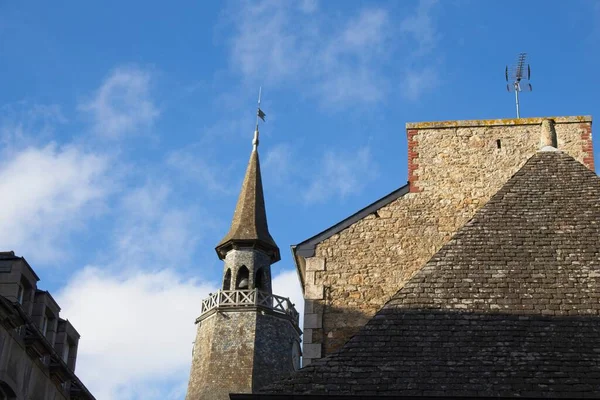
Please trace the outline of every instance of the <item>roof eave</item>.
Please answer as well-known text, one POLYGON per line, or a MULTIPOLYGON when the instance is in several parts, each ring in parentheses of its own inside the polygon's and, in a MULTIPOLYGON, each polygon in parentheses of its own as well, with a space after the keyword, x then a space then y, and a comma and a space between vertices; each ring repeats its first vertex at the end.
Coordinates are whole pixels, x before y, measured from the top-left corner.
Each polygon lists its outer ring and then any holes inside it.
POLYGON ((271 264, 281 260, 280 251, 276 245, 257 239, 231 239, 221 243, 214 248, 220 260, 224 260, 228 252, 234 249, 255 249, 265 252, 271 259, 271 264))
POLYGON ((395 190, 363 208, 348 217, 313 236, 296 245, 291 245, 291 250, 295 266, 301 281, 302 290, 304 291, 304 283, 305 263, 304 259, 315 256, 316 245, 347 228, 362 219, 410 192, 410 181, 407 184, 395 190))

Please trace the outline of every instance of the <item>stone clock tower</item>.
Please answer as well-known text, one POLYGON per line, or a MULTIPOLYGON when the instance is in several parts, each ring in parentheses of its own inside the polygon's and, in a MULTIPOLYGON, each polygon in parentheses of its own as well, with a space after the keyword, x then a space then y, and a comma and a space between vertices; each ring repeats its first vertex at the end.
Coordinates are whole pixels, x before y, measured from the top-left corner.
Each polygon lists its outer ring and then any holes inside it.
POLYGON ((216 247, 218 257, 224 261, 222 288, 202 302, 201 314, 196 320, 197 332, 186 400, 212 399, 229 399, 229 393, 253 393, 265 385, 285 376, 299 368, 300 348, 300 331, 298 325, 299 316, 289 299, 272 294, 271 265, 280 260, 280 252, 268 229, 264 200, 258 152, 258 127, 257 123, 252 151, 229 232, 216 247))

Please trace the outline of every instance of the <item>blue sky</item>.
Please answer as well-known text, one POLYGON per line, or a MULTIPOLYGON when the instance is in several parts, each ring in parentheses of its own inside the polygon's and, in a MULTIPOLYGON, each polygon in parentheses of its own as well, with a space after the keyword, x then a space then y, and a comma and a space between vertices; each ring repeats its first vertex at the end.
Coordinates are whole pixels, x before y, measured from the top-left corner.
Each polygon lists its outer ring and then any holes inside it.
POLYGON ((522 95, 522 117, 596 114, 600 89, 600 3, 596 1, 402 1, 282 1, 180 2, 176 5, 149 1, 57 2, 0 0, 0 188, 0 247, 26 257, 41 277, 40 288, 51 290, 63 308, 61 316, 69 318, 82 335, 77 373, 98 399, 181 399, 184 395, 200 300, 218 285, 222 270, 213 248, 227 231, 250 152, 258 87, 262 85, 267 123, 262 126, 260 151, 270 229, 282 251, 282 260, 273 267, 276 291, 291 296, 300 308, 302 300, 288 249, 407 182, 405 123, 430 120, 514 118, 514 97, 505 90, 503 70, 522 51, 529 52, 534 92, 522 95))

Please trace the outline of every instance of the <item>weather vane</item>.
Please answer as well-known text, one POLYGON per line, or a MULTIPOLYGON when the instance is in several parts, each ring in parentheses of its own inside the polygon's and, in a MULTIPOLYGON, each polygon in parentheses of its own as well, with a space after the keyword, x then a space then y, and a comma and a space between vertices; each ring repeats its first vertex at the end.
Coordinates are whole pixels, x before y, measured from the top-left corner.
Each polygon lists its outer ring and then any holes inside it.
POLYGON ((506 65, 505 76, 507 83, 507 90, 510 92, 514 90, 515 94, 517 118, 520 118, 519 93, 520 92, 532 91, 532 85, 529 83, 531 71, 530 66, 526 62, 527 53, 519 53, 516 64, 510 67, 506 65))
POLYGON ((265 121, 266 114, 260 109, 261 97, 262 87, 259 87, 258 104, 257 111, 256 126, 254 134, 253 145, 253 150, 257 150, 257 149, 259 142, 259 119, 261 119, 264 123, 265 121))

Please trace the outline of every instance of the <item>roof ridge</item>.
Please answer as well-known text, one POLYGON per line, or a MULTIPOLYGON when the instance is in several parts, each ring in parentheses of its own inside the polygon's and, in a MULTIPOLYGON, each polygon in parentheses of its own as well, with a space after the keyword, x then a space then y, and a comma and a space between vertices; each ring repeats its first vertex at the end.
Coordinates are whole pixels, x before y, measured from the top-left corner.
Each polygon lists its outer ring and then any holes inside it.
POLYGON ((561 158, 565 161, 569 162, 571 166, 578 169, 577 173, 585 175, 595 181, 600 189, 600 177, 573 157, 561 151, 554 152, 537 152, 532 155, 519 170, 516 171, 505 183, 486 203, 483 207, 479 210, 460 228, 456 232, 447 243, 443 246, 410 278, 404 284, 384 305, 382 309, 392 302, 402 290, 411 284, 411 280, 417 279, 420 274, 428 273, 427 268, 429 264, 439 260, 444 256, 448 249, 460 242, 466 234, 469 228, 481 223, 481 221, 489 211, 500 204, 505 197, 519 182, 519 177, 529 173, 533 169, 537 162, 543 162, 543 158, 561 158))

